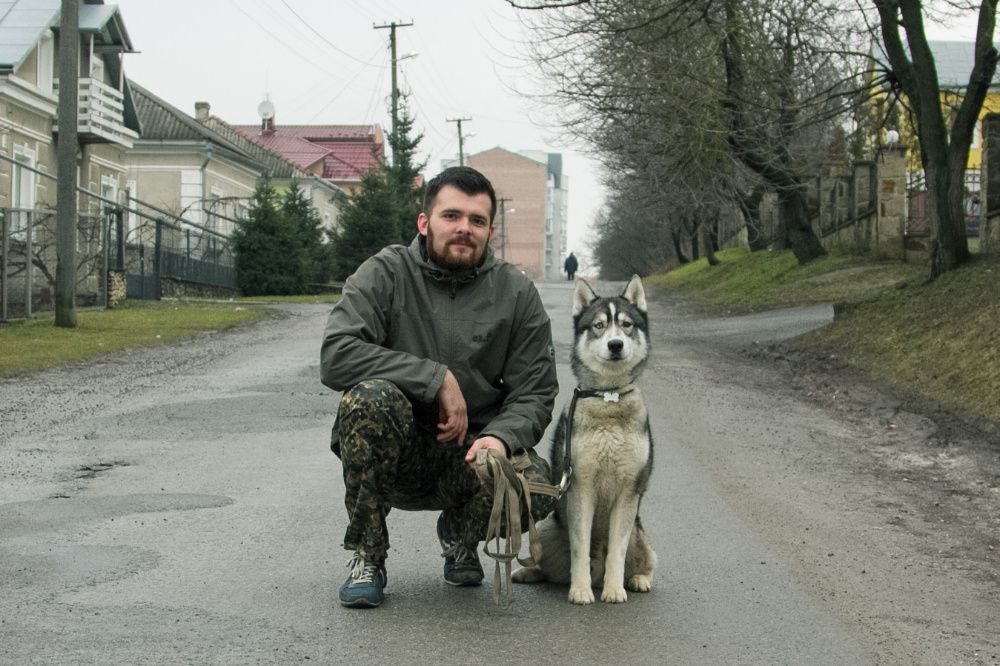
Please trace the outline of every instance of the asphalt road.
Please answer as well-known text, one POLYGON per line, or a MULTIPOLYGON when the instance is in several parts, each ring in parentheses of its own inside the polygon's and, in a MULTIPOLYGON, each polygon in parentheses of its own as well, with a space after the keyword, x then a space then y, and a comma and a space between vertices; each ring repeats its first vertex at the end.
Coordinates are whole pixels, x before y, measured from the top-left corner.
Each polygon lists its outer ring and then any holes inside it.
MULTIPOLYGON (((433 514, 395 511, 388 517, 392 543, 386 604, 375 610, 343 609, 335 597, 350 555, 339 546, 346 522, 339 462, 326 445, 336 397, 318 382, 318 348, 326 314, 324 306, 289 306, 289 317, 232 332, 48 372, 0 384, 0 664, 347 663, 465 664, 477 662, 731 664, 996 663, 996 582, 968 561, 954 569, 913 538, 918 529, 885 522, 902 509, 894 487, 879 487, 856 456, 832 452, 868 434, 762 380, 750 385, 741 379, 749 370, 714 352, 735 343, 780 338, 829 320, 829 308, 808 309, 762 318, 705 322, 677 316, 666 303, 653 301, 654 354, 643 382, 656 443, 656 469, 641 514, 660 560, 651 594, 631 594, 626 605, 569 605, 565 586, 516 586, 511 608, 494 607, 490 587, 457 589, 444 584, 433 514)), ((574 385, 569 370, 571 284, 539 286, 554 323, 562 403, 574 385)))

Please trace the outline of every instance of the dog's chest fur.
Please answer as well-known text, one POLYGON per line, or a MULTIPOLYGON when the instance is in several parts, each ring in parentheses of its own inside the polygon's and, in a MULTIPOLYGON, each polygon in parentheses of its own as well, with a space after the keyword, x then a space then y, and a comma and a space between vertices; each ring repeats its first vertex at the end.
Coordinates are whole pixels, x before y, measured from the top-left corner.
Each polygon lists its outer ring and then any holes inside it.
POLYGON ((636 389, 614 402, 607 402, 597 396, 578 400, 574 419, 572 442, 572 458, 574 482, 588 488, 602 498, 612 498, 627 490, 636 491, 636 480, 648 463, 650 454, 650 439, 647 427, 647 413, 640 391, 636 389))

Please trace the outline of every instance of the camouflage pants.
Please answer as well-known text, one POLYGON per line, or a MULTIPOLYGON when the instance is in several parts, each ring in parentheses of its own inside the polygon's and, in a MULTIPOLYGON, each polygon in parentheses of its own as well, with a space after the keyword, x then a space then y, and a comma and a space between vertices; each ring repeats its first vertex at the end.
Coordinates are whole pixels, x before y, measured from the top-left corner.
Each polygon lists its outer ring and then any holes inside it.
MULTIPOLYGON (((347 549, 360 551, 366 558, 383 559, 390 548, 385 518, 393 507, 405 510, 441 510, 445 526, 452 537, 473 548, 485 536, 492 506, 492 492, 482 484, 463 456, 476 436, 469 435, 463 447, 437 441, 433 430, 416 424, 410 402, 394 384, 383 380, 365 380, 343 394, 336 425, 346 489, 345 502, 349 518, 343 546, 347 549)), ((549 464, 532 450, 528 451, 532 464, 524 473, 529 480, 549 483, 549 464)), ((554 500, 548 496, 532 495, 532 515, 538 521, 554 509, 554 500)), ((527 526, 527 510, 522 514, 522 525, 527 526)))

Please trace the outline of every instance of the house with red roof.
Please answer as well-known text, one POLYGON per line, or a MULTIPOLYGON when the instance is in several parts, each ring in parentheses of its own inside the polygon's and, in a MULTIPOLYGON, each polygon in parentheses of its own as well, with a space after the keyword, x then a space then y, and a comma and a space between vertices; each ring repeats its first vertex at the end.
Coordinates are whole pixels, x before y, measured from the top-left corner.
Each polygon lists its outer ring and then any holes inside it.
POLYGON ((291 162, 304 171, 334 183, 349 194, 353 194, 360 186, 363 175, 385 161, 385 138, 383 130, 377 125, 278 125, 272 115, 261 120, 260 125, 232 125, 233 129, 244 137, 291 162))

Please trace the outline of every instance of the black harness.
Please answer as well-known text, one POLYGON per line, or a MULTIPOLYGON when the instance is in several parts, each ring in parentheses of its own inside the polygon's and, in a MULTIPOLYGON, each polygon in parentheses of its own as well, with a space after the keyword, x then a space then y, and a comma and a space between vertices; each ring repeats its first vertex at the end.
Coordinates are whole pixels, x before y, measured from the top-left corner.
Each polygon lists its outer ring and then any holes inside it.
POLYGON ((559 493, 560 497, 565 493, 569 486, 572 478, 571 447, 575 411, 578 399, 601 397, 606 402, 618 402, 621 396, 626 395, 634 391, 636 387, 626 388, 598 389, 588 389, 577 386, 574 390, 569 407, 564 440, 564 456, 563 473, 559 485, 559 493))

